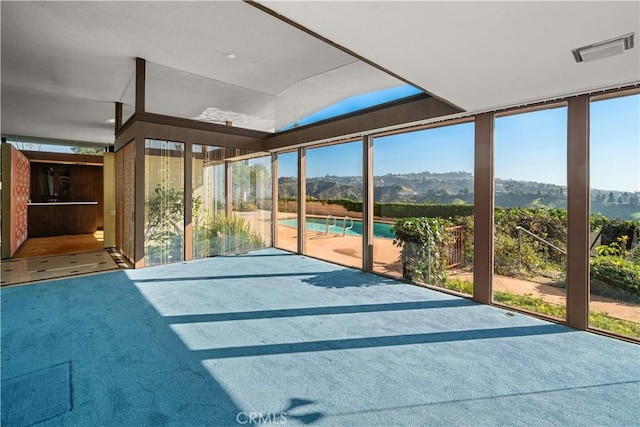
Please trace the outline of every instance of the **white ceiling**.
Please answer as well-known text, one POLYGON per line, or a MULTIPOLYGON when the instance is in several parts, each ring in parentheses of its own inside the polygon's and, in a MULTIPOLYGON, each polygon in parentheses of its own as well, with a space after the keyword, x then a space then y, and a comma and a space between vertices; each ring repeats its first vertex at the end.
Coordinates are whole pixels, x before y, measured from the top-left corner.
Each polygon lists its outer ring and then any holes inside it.
MULTIPOLYGON (((0 6, 2 46, 2 133, 106 143, 113 143, 113 128, 106 121, 113 117, 114 101, 124 102, 128 112, 133 106, 134 57, 147 59, 147 111, 212 121, 232 120, 235 125, 269 130, 281 127, 348 96, 403 84, 394 78, 242 1, 158 2, 0 2, 0 6), (238 58, 229 61, 227 53, 232 51, 238 58)), ((489 110, 576 93, 640 82, 640 2, 552 2, 364 1, 346 2, 259 2, 265 6, 466 111, 489 110), (636 46, 622 55, 590 63, 575 64, 570 49, 634 31, 636 46)))
POLYGON ((320 35, 341 45, 432 93, 468 111, 494 110, 502 107, 555 98, 563 95, 640 82, 640 1, 563 1, 341 1, 335 2, 313 1, 259 1, 263 5, 320 35), (588 63, 575 63, 571 49, 630 33, 635 31, 635 47, 622 55, 588 63))
POLYGON ((348 96, 403 84, 396 79, 242 1, 168 2, 2 2, 0 8, 2 23, 2 133, 53 138, 113 143, 113 126, 104 123, 115 116, 113 102, 120 101, 133 108, 135 57, 147 59, 147 111, 212 121, 232 120, 235 125, 273 131, 348 96), (312 84, 306 85, 304 93, 307 100, 290 109, 288 99, 303 93, 301 87, 308 78, 311 82, 327 72, 333 77, 321 88, 312 84), (350 67, 358 65, 361 81, 357 86, 352 85, 350 67), (229 51, 237 56, 233 61, 227 58, 229 51))

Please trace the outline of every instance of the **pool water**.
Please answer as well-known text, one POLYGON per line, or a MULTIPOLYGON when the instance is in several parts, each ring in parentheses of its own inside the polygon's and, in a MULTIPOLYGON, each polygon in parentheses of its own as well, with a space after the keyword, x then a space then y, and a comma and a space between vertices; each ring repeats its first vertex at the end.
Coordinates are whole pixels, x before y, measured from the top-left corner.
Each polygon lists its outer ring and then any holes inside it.
MULTIPOLYGON (((324 233, 326 230, 326 218, 310 217, 306 217, 306 230, 320 232, 324 233)), ((373 231, 374 237, 391 238, 395 238, 395 234, 390 231, 392 224, 384 223, 374 222, 373 227, 373 231)), ((353 220, 353 227, 347 230, 346 235, 358 236, 362 236, 363 224, 361 220, 353 220)), ((329 233, 343 235, 343 218, 336 218, 336 225, 329 228, 329 233)), ((297 218, 290 218, 286 219, 280 219, 279 224, 290 227, 297 227, 297 218)), ((346 222, 346 227, 348 228, 351 223, 348 219, 346 222)), ((330 224, 333 224, 333 219, 330 219, 330 224)))

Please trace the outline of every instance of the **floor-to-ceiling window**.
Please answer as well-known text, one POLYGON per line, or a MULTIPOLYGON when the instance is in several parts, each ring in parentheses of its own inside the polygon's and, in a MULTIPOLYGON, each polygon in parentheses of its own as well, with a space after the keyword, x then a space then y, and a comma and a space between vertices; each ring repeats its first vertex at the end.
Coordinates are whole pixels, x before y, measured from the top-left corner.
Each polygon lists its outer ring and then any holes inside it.
POLYGON ((540 110, 499 116, 495 120, 495 200, 493 301, 562 319, 566 318, 566 288, 565 284, 567 235, 567 109, 565 105, 540 110))
POLYGON ((374 194, 373 267, 374 271, 471 294, 472 290, 473 242, 473 208, 474 126, 472 121, 458 124, 395 134, 374 138, 374 194))
POLYGON ((298 159, 297 151, 292 152, 282 153, 278 154, 278 180, 277 185, 278 189, 277 232, 278 234, 277 247, 297 253, 297 228, 298 196, 298 167, 297 163, 298 159))
POLYGON ((272 240, 271 231, 272 190, 271 157, 267 156, 230 161, 231 173, 232 215, 227 217, 228 227, 234 237, 234 251, 248 251, 271 245, 272 240))
POLYGON ((225 179, 224 148, 203 145, 193 144, 192 149, 192 222, 193 244, 193 258, 200 258, 224 253, 224 240, 226 236, 221 232, 220 226, 224 223, 226 214, 225 195, 225 179))
POLYGON ((590 103, 590 189, 591 206, 590 297, 590 326, 633 337, 640 338, 640 94, 595 100, 590 103))
POLYGON ((184 179, 184 143, 160 140, 145 139, 145 202, 144 253, 146 266, 176 262, 184 260, 184 179))
POLYGON ((306 211, 305 254, 348 266, 362 268, 362 197, 363 193, 362 164, 363 153, 361 140, 349 142, 315 148, 306 149, 306 211))

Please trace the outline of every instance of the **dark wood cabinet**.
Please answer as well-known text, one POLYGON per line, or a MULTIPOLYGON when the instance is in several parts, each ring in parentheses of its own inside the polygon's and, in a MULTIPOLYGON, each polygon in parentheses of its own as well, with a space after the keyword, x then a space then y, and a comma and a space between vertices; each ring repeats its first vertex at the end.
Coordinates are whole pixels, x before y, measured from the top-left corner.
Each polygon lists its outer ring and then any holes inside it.
POLYGON ((63 218, 65 209, 60 207, 50 210, 39 207, 33 209, 29 207, 29 221, 30 237, 35 237, 32 232, 37 235, 56 235, 47 233, 46 226, 32 223, 37 220, 43 224, 56 225, 53 229, 63 229, 75 232, 63 234, 77 234, 77 230, 81 229, 83 233, 91 233, 103 228, 103 165, 86 165, 55 163, 49 163, 38 161, 31 161, 31 172, 30 199, 32 203, 81 202, 98 202, 90 207, 67 207, 68 217, 63 218), (75 228, 62 224, 57 221, 74 222, 80 221, 81 225, 75 228), (82 214, 87 214, 89 217, 87 221, 83 221, 82 214), (45 214, 52 214, 51 218, 45 218, 45 214), (92 227, 92 231, 85 231, 92 227))
POLYGON ((97 227, 97 203, 81 202, 53 202, 47 203, 30 204, 28 207, 28 238, 80 234, 90 234, 95 232, 97 227))

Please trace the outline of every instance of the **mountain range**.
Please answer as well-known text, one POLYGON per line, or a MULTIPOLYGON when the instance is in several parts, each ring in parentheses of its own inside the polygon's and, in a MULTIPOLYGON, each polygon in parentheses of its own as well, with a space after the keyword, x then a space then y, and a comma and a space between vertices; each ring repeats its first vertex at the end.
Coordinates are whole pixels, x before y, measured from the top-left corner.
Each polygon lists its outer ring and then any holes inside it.
MULTIPOLYGON (((441 173, 421 172, 404 174, 388 174, 374 177, 374 198, 375 202, 396 203, 440 203, 473 204, 474 178, 470 172, 453 172, 441 173)), ((509 207, 536 206, 554 208, 566 208, 567 186, 539 182, 495 179, 496 206, 509 207)), ((344 176, 326 175, 322 177, 307 178, 306 187, 307 197, 320 200, 339 199, 362 200, 362 178, 358 176, 344 176)), ((595 190, 591 190, 592 212, 600 212, 606 216, 624 219, 632 219, 636 213, 640 218, 640 192, 633 193, 611 190, 595 190)), ((297 193, 295 177, 282 177, 278 179, 279 198, 295 198, 297 193)))

